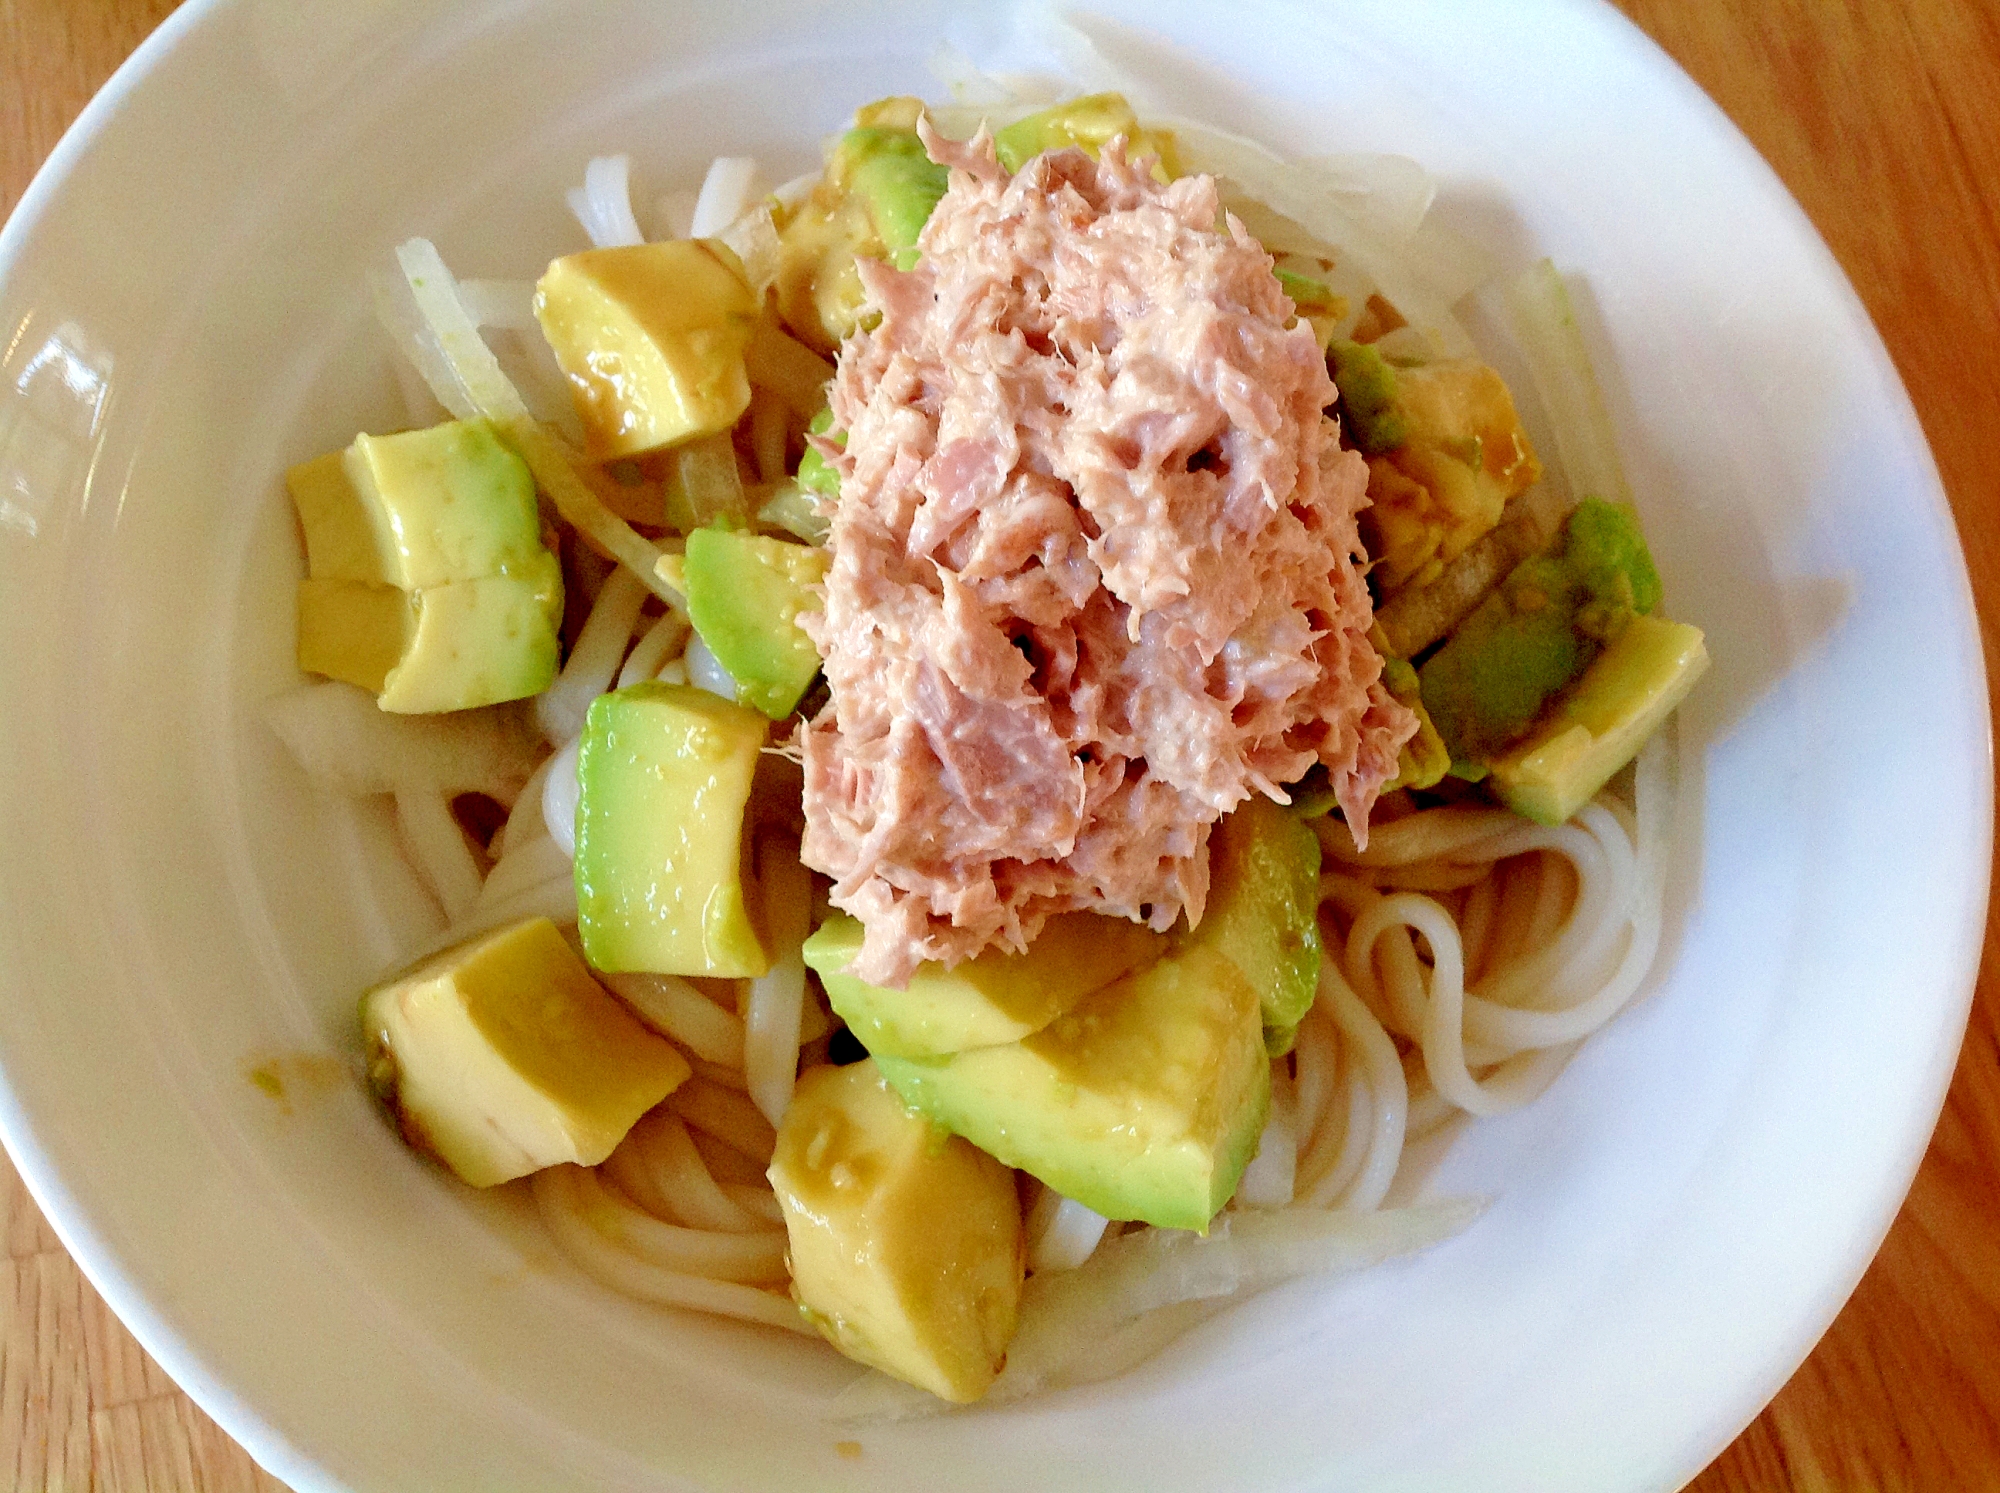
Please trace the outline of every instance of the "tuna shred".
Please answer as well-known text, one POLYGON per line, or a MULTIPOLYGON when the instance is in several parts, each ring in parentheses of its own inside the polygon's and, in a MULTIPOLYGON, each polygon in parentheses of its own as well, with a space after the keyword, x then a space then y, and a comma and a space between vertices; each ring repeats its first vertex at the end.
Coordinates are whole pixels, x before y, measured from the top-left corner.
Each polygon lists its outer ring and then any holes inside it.
POLYGON ((1266 253, 1219 205, 1213 178, 1192 175, 1162 186, 1114 141, 1095 162, 1078 149, 1043 154, 1009 178, 984 134, 964 145, 925 132, 925 145, 952 173, 908 273, 865 260, 862 280, 879 322, 842 346, 830 402, 845 449, 822 446, 840 474, 823 611, 802 618, 823 656, 831 701, 803 731, 807 863, 834 878, 833 901, 866 927, 855 975, 899 986, 922 960, 955 963, 993 945, 1020 951, 1052 914, 1081 908, 1167 927, 1204 909, 1209 826, 1254 792, 1284 801, 1284 786, 1322 763, 1357 839, 1416 722, 1381 686, 1356 520, 1369 474, 1325 413, 1336 394, 1310 328, 1295 325, 1266 253))

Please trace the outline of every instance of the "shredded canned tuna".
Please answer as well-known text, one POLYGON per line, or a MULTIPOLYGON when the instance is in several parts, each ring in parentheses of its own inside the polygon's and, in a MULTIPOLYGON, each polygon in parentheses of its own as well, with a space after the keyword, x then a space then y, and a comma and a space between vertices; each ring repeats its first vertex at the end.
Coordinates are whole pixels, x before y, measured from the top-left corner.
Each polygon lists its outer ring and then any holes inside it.
POLYGON ((830 399, 842 449, 824 612, 804 618, 824 660, 832 700, 803 734, 807 863, 834 878, 833 900, 867 929, 855 974, 899 986, 922 960, 954 963, 992 945, 1021 950, 1051 914, 1079 908, 1167 926, 1204 909, 1209 826, 1252 793, 1284 799, 1285 786, 1322 763, 1357 839, 1416 722, 1381 686, 1356 521, 1369 475, 1361 455, 1338 448, 1333 386, 1310 328, 1294 324, 1264 248, 1219 209, 1213 178, 1195 175, 1162 185, 1115 142, 1095 162, 1078 149, 1041 155, 1010 179, 983 134, 962 146, 925 132, 926 148, 953 171, 909 272, 861 261, 874 326, 844 343, 830 399))

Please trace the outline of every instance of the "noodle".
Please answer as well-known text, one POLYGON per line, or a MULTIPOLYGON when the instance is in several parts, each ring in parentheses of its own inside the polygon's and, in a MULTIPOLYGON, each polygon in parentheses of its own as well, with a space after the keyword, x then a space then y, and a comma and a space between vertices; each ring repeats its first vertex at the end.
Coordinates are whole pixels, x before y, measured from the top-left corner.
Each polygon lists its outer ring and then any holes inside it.
POLYGON ((719 1140, 761 1165, 768 1165, 775 1150, 775 1129, 744 1093, 693 1076, 673 1092, 665 1103, 691 1125, 719 1140))
POLYGON ((752 980, 745 1013, 743 1061, 749 1095, 774 1128, 781 1120, 790 1102, 796 1079, 805 993, 805 970, 801 947, 810 930, 812 890, 810 876, 796 855, 767 838, 760 846, 757 867, 767 900, 766 923, 777 952, 767 973, 752 980))
POLYGON ((758 1287, 683 1273, 630 1253, 605 1238, 586 1215, 582 1189, 591 1173, 575 1166, 561 1165, 538 1171, 530 1184, 541 1215, 551 1234, 573 1262, 609 1288, 636 1299, 698 1310, 782 1328, 808 1336, 817 1336, 789 1298, 758 1287))
POLYGON ((649 1025, 687 1049, 689 1053, 719 1067, 741 1071, 744 1065, 745 1037, 743 1021, 707 998, 685 980, 676 976, 641 973, 601 974, 600 978, 649 1025))
POLYGON ((470 910, 479 899, 482 881, 478 861, 451 812, 449 796, 434 789, 397 789, 394 795, 398 823, 414 864, 428 889, 435 895, 448 920, 455 920, 470 910))
POLYGON ((621 565, 606 579, 556 681, 535 700, 536 720, 549 740, 561 745, 579 736, 589 703, 610 687, 625 655, 648 592, 642 580, 621 565))
POLYGON ((670 610, 659 617, 634 646, 617 676, 615 687, 620 688, 656 677, 663 666, 671 659, 679 656, 691 632, 691 627, 685 615, 670 610))

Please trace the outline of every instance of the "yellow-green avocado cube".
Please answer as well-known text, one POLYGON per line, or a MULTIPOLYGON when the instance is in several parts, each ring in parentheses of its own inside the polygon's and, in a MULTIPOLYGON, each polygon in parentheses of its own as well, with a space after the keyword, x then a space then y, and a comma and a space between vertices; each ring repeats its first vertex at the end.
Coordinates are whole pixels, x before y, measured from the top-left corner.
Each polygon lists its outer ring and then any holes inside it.
POLYGON ((1168 182, 1179 172, 1174 140, 1170 131, 1151 129, 1139 124, 1130 103, 1118 92, 1085 95, 1016 121, 998 131, 993 139, 999 163, 1013 173, 1045 150, 1079 147, 1094 158, 1105 144, 1118 135, 1126 138, 1128 158, 1148 153, 1156 157, 1154 176, 1168 182))
POLYGON ((1263 1043, 1259 996, 1235 964, 1212 949, 1195 947, 1133 973, 1086 998, 1041 1031, 1020 1041, 938 1057, 875 1059, 907 1104, 953 1133, 1106 1217, 1202 1231, 1233 1194, 1265 1123, 1270 1100, 1270 1066, 1263 1043))
POLYGON ((1235 963, 1258 993, 1267 1043, 1273 1054, 1289 1051, 1296 1026, 1316 996, 1323 947, 1317 922, 1320 843, 1309 825, 1270 800, 1254 796, 1215 825, 1210 833, 1210 891, 1204 917, 1198 927, 1184 936, 1188 945, 1214 949, 1235 963))
POLYGON ((372 1083, 392 1110, 408 1143, 437 1157, 472 1186, 492 1186, 560 1162, 594 1165, 609 1155, 633 1124, 687 1078, 691 1068, 674 1046, 645 1027, 600 986, 548 918, 535 918, 500 929, 434 956, 364 996, 360 1015, 372 1083))
POLYGON ((590 964, 601 970, 732 977, 762 976, 771 965, 744 887, 743 817, 768 724, 763 715, 694 687, 652 681, 602 695, 590 705, 579 748, 575 875, 581 940, 590 964))
POLYGON ((933 1056, 1016 1041, 1043 1029, 1082 998, 1167 951, 1168 937, 1126 920, 1079 912, 1051 918, 1022 955, 992 949, 948 969, 933 963, 921 965, 901 991, 872 985, 843 972, 861 948, 862 924, 841 914, 829 917, 804 943, 805 962, 817 973, 833 1007, 871 1054, 901 1057, 933 1056))
POLYGON ((734 253, 718 241, 678 240, 589 250, 554 260, 537 285, 534 308, 545 335, 567 377, 594 454, 602 459, 635 456, 731 428, 747 408, 751 394, 744 362, 759 304, 734 253))
POLYGON ((1026 1254, 1015 1179, 1005 1166, 961 1139, 941 1135, 925 1120, 909 1113, 870 1060, 841 1067, 818 1067, 803 1075, 779 1130, 769 1175, 786 1219, 794 1295, 819 1329, 842 1353, 953 1402, 968 1403, 983 1395, 998 1375, 1016 1324, 1026 1254))
POLYGON ((1690 625, 1642 615, 1632 617, 1535 733, 1494 763, 1489 783, 1501 800, 1518 813, 1547 825, 1561 824, 1577 813, 1638 750, 1705 673, 1709 660, 1702 631, 1690 625))
POLYGON ((823 549, 721 528, 701 528, 689 534, 682 572, 690 619, 706 645, 738 685, 738 698, 775 720, 790 715, 822 664, 816 647, 795 622, 800 612, 819 609, 814 589, 824 578, 829 557, 823 549))
POLYGON ((376 692, 382 709, 403 713, 452 711, 530 696, 546 688, 557 672, 563 595, 559 563, 543 542, 533 480, 524 462, 481 421, 463 421, 387 436, 360 435, 349 447, 291 469, 287 481, 305 533, 309 572, 298 593, 300 667, 376 692))

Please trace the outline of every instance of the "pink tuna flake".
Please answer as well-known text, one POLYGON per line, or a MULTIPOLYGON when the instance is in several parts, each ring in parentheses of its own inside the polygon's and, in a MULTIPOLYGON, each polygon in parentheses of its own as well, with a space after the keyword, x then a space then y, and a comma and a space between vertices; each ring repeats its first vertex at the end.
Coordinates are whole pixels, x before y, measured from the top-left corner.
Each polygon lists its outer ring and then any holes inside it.
POLYGON ((866 926, 854 974, 899 986, 922 960, 954 963, 994 945, 1020 951, 1053 913, 1082 908, 1165 927, 1204 910, 1209 826, 1254 792, 1284 801, 1283 787, 1322 762, 1357 839, 1416 722, 1381 686, 1356 522, 1369 474, 1324 412, 1336 394, 1309 326, 1295 325, 1266 253, 1232 217, 1220 232, 1216 184, 1204 175, 1160 185, 1114 141, 1096 162, 1077 149, 1044 154, 1008 178, 984 135, 958 146, 925 132, 926 147, 954 169, 909 273, 864 261, 863 281, 880 324, 843 345, 830 401, 845 435, 823 612, 802 618, 823 657, 832 701, 803 732, 807 863, 834 878, 833 901, 866 926))

